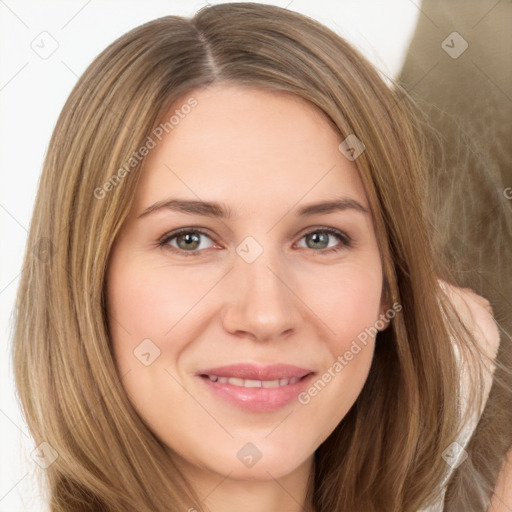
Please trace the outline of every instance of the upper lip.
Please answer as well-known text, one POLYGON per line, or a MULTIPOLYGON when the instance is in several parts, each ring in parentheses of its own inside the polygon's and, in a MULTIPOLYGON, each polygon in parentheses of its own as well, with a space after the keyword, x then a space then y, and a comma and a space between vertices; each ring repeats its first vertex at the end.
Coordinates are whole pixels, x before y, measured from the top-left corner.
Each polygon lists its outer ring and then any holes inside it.
POLYGON ((289 379, 294 377, 301 378, 313 372, 312 370, 286 364, 277 364, 265 366, 256 365, 251 363, 243 363, 241 364, 229 365, 202 370, 196 373, 199 375, 205 375, 221 377, 231 377, 244 379, 261 380, 289 379))

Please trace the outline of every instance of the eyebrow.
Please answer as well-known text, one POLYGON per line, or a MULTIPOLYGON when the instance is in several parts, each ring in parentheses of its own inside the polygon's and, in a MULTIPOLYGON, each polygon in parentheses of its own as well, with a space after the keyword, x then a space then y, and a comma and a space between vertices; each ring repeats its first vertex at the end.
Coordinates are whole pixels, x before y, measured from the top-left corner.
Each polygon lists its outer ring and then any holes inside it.
MULTIPOLYGON (((236 217, 233 210, 215 201, 206 201, 172 198, 156 202, 144 209, 138 218, 142 218, 161 210, 168 210, 188 214, 192 214, 225 219, 231 219, 236 217)), ((340 211, 353 210, 368 214, 369 212, 363 205, 354 199, 348 198, 339 199, 314 203, 303 206, 297 211, 297 216, 302 217, 323 214, 327 214, 340 211)))

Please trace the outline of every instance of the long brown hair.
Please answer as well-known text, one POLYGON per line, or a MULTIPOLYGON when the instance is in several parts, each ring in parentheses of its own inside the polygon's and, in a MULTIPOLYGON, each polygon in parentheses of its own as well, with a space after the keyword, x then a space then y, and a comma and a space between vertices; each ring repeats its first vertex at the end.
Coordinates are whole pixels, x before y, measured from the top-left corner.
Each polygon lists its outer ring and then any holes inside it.
MULTIPOLYGON (((343 138, 355 133, 367 149, 355 160, 372 210, 385 275, 383 293, 403 308, 377 339, 374 360, 365 386, 351 410, 315 453, 315 469, 308 496, 317 512, 416 511, 438 498, 440 485, 449 469, 441 454, 458 436, 465 419, 458 408, 460 376, 454 351, 456 345, 473 371, 477 390, 483 373, 478 345, 438 286, 438 278, 452 282, 435 241, 435 228, 426 211, 423 193, 428 173, 428 148, 422 145, 423 127, 414 120, 406 91, 386 85, 372 65, 342 38, 312 19, 274 6, 235 2, 204 8, 190 19, 169 15, 133 29, 106 48, 82 75, 64 106, 51 139, 34 208, 16 306, 13 358, 17 391, 31 431, 37 443, 47 442, 59 456, 45 471, 52 512, 87 511, 163 511, 205 510, 190 484, 179 474, 171 453, 140 418, 124 392, 113 358, 106 313, 104 278, 112 245, 131 207, 144 159, 123 173, 119 171, 145 143, 173 105, 186 104, 196 90, 219 82, 290 92, 318 106, 343 138)), ((467 475, 468 486, 479 486, 481 480, 476 471, 467 475)), ((474 410, 480 409, 482 400, 475 393, 474 410)))

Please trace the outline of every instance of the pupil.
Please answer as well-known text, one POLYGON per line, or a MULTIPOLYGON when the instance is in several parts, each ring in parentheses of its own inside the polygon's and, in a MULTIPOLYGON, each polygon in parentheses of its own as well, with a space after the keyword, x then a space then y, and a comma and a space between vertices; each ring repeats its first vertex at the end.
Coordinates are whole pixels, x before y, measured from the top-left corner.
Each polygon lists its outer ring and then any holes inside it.
POLYGON ((197 234, 192 234, 188 233, 184 235, 181 235, 181 239, 185 240, 185 247, 191 248, 190 247, 190 245, 198 242, 198 238, 199 238, 197 234))
POLYGON ((322 241, 322 237, 324 239, 323 241, 324 243, 328 240, 326 240, 327 234, 323 233, 319 234, 318 233, 314 233, 311 235, 314 244, 320 243, 321 245, 322 241))

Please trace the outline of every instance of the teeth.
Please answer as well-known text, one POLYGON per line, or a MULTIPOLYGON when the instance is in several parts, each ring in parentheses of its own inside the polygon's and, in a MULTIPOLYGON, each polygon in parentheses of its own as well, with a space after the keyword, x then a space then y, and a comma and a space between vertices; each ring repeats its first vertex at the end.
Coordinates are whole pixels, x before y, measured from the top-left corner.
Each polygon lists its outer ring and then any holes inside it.
POLYGON ((232 385, 245 387, 252 388, 256 387, 271 388, 293 384, 300 380, 297 376, 289 379, 278 379, 270 381, 266 381, 246 379, 237 378, 219 377, 211 375, 208 375, 208 377, 212 382, 227 383, 232 385))

